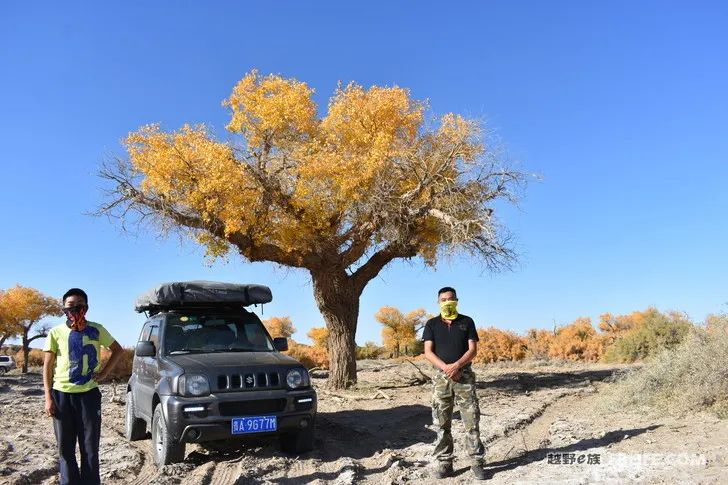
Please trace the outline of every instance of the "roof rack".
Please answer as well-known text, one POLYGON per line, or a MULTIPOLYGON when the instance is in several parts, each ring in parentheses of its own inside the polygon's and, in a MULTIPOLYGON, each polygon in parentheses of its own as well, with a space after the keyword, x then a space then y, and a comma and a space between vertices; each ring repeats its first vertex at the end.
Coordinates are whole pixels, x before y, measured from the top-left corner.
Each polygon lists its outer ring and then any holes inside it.
POLYGON ((225 306, 233 307, 267 303, 272 302, 272 293, 268 286, 253 284, 238 284, 197 280, 193 281, 163 283, 140 295, 135 302, 135 311, 140 313, 147 311, 154 314, 164 310, 198 307, 225 306))

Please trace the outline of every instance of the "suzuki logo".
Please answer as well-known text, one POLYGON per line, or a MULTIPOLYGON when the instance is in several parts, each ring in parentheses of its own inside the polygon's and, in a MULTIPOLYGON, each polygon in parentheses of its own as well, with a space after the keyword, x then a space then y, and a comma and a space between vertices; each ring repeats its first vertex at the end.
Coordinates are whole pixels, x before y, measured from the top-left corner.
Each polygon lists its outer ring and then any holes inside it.
POLYGON ((249 384, 253 384, 253 378, 252 376, 248 376, 246 379, 246 383, 249 384))

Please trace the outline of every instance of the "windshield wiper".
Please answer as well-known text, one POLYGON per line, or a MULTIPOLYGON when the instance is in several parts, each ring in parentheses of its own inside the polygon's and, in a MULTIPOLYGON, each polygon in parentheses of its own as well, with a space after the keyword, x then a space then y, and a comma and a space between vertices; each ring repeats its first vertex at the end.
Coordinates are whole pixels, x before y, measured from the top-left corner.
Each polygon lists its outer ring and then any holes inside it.
POLYGON ((177 349, 169 352, 168 355, 182 354, 191 353, 197 353, 206 352, 202 349, 194 348, 192 349, 177 349))
POLYGON ((220 353, 227 352, 254 352, 258 351, 258 349, 250 348, 244 348, 236 347, 234 348, 216 349, 209 351, 212 352, 220 353))

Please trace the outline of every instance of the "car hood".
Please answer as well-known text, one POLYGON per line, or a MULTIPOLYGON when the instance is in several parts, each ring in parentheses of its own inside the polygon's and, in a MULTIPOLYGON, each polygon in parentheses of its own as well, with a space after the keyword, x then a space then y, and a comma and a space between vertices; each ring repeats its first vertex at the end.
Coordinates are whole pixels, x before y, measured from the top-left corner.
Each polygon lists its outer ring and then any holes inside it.
POLYGON ((166 358, 183 368, 188 372, 193 370, 208 371, 212 369, 225 370, 239 369, 249 367, 284 365, 302 365, 296 360, 283 354, 276 352, 227 352, 223 353, 203 353, 187 354, 166 356, 166 358))

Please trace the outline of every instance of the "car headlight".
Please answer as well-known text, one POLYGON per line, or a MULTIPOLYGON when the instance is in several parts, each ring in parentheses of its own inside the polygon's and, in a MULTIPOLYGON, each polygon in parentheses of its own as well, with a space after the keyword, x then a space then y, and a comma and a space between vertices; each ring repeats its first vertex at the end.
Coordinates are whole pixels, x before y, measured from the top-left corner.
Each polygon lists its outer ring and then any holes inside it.
POLYGON ((210 394, 210 388, 208 380, 204 375, 184 374, 179 379, 179 388, 180 394, 187 396, 205 396, 210 394))
POLYGON ((295 368, 289 370, 286 377, 286 381, 289 388, 294 389, 301 387, 307 387, 309 384, 308 372, 305 369, 295 368))

